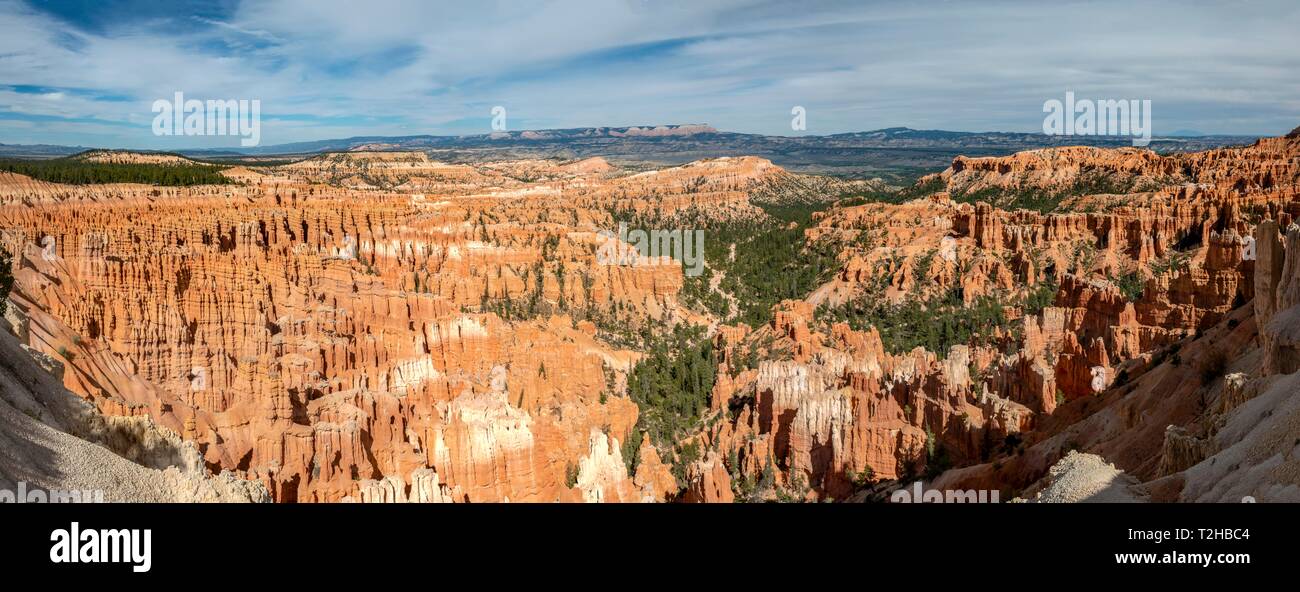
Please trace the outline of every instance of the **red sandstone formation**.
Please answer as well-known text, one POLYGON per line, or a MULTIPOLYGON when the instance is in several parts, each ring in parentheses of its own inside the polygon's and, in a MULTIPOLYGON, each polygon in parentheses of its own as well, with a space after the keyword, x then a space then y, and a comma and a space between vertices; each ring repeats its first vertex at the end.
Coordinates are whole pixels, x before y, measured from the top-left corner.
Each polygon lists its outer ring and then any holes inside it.
POLYGON ((241 185, 168 188, 133 185, 62 186, 0 173, 0 222, 5 246, 18 255, 9 318, 21 342, 64 363, 63 384, 106 415, 144 417, 195 445, 207 470, 260 481, 276 501, 708 501, 851 498, 876 482, 922 475, 953 465, 938 482, 1018 491, 1031 486, 1072 449, 1088 450, 1142 481, 1153 499, 1287 498, 1297 489, 1293 461, 1269 464, 1281 434, 1294 433, 1294 373, 1300 369, 1300 230, 1291 225, 1300 211, 1300 138, 1294 135, 1243 147, 1164 157, 1140 150, 1054 149, 997 158, 956 160, 951 169, 922 182, 942 182, 944 191, 905 204, 834 207, 806 235, 842 246, 839 272, 803 300, 785 301, 764 327, 711 325, 720 374, 694 441, 703 454, 672 471, 680 456, 643 441, 635 459, 623 458, 639 412, 626 393, 627 376, 641 355, 620 345, 620 334, 715 320, 677 302, 684 282, 680 263, 602 265, 597 256, 617 211, 666 219, 689 214, 723 221, 764 215, 748 200, 751 188, 784 173, 762 158, 725 158, 630 174, 599 159, 448 165, 415 153, 361 152, 323 155, 287 166, 227 169, 241 185), (930 298, 954 287, 968 305, 986 297, 1001 299, 1009 326, 988 329, 989 345, 889 353, 877 329, 821 321, 815 309, 871 294, 893 303, 930 298), (955 201, 974 191, 1067 190, 1100 178, 1124 192, 1073 196, 1051 215, 955 201), (1017 304, 1053 277, 1058 284, 1048 307, 1028 314, 1017 304), (1261 405, 1278 410, 1277 419, 1257 420, 1261 405), (751 367, 741 364, 741 351, 759 352, 751 367))
POLYGON ((947 191, 975 192, 988 189, 1031 188, 1046 190, 1068 188, 1089 177, 1104 179, 1112 184, 1141 187, 1159 186, 1186 180, 1177 160, 1162 157, 1148 150, 1133 148, 1108 149, 1080 146, 1021 151, 1009 157, 955 158, 950 168, 941 173, 922 178, 921 182, 941 181, 947 191))
MULTIPOLYGON (((1197 417, 1195 398, 1218 396, 1187 375, 1206 374, 1219 357, 1234 357, 1257 342, 1262 352, 1257 372, 1267 377, 1300 369, 1292 319, 1265 324, 1257 338, 1251 332, 1258 320, 1300 302, 1277 278, 1291 278, 1300 265, 1286 267, 1277 219, 1288 225, 1300 209, 1300 138, 1262 139, 1249 147, 1166 157, 1139 150, 1057 149, 986 159, 958 159, 939 179, 951 191, 1014 188, 1058 189, 1078 184, 1081 175, 1099 175, 1118 185, 1139 185, 1142 193, 1082 196, 1065 204, 1065 213, 1008 212, 983 204, 954 203, 946 192, 900 205, 875 204, 831 209, 809 233, 809 239, 844 243, 841 273, 806 299, 808 304, 840 304, 879 285, 893 302, 959 285, 967 302, 987 293, 1010 299, 1031 289, 1051 272, 1060 278, 1053 304, 1039 314, 1023 318, 1018 349, 1010 354, 979 348, 954 348, 943 361, 922 350, 899 356, 885 353, 875 332, 815 324, 807 303, 788 303, 770 327, 721 333, 716 343, 725 365, 741 349, 764 343, 769 358, 753 370, 727 373, 714 389, 713 411, 731 420, 704 433, 710 448, 732 458, 733 475, 753 480, 771 465, 777 483, 799 497, 840 498, 860 489, 863 474, 877 480, 921 475, 938 445, 959 465, 976 465, 944 474, 945 483, 1013 490, 1030 484, 1071 447, 1095 451, 1143 480, 1185 470, 1215 451, 1204 428, 1165 430, 1166 425, 1212 424, 1212 417, 1197 417), (1155 404, 1167 384, 1176 390, 1158 415, 1131 407, 1144 396, 1155 404), (1129 272, 1142 284, 1141 296, 1131 302, 1113 280, 1129 272), (1122 424, 1104 426, 1117 413, 1122 424), (1026 444, 1011 447, 1011 434, 1026 444)), ((1298 483, 1287 472, 1253 482, 1298 483)), ((1241 400, 1241 388, 1229 388, 1225 400, 1241 400)))
MULTIPOLYGON (((635 484, 618 451, 637 419, 637 407, 622 395, 623 380, 638 354, 608 346, 592 323, 574 317, 596 315, 616 325, 669 322, 689 315, 674 299, 682 281, 680 265, 597 265, 598 230, 612 228, 605 210, 581 206, 609 196, 602 163, 510 163, 476 168, 439 165, 413 155, 324 156, 259 174, 259 183, 240 187, 169 189, 157 196, 137 185, 57 186, 14 179, 24 200, 4 207, 5 243, 18 253, 13 315, 23 339, 68 363, 65 384, 109 414, 146 415, 198 444, 208 466, 262 480, 278 501, 390 500, 515 501, 664 499, 669 489, 652 447, 643 450, 646 474, 635 484), (455 186, 438 196, 333 187, 366 175, 402 186, 455 186), (536 320, 502 320, 495 311, 504 303, 523 308, 530 301, 543 315, 536 320), (540 167, 556 182, 528 183, 508 176, 540 167)), ((738 159, 736 165, 705 163, 611 181, 626 194, 740 185, 755 160, 738 159)))

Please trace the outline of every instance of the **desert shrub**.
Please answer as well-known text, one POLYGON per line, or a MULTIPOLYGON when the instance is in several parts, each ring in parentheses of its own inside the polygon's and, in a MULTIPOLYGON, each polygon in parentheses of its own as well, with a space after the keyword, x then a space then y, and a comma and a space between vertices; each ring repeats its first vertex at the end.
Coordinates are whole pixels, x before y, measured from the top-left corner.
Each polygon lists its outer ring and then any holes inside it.
POLYGON ((1111 278, 1111 282, 1117 286, 1125 298, 1131 302, 1136 302, 1141 299, 1143 292, 1143 282, 1141 276, 1135 271, 1120 275, 1119 277, 1111 278))
POLYGON ((848 470, 845 475, 848 480, 852 483, 855 489, 862 489, 870 486, 874 484, 876 480, 876 475, 874 469, 869 465, 861 472, 856 472, 852 470, 848 470))
POLYGON ((640 450, 642 443, 642 432, 639 428, 634 427, 629 434, 626 441, 621 444, 621 453, 630 475, 635 475, 637 469, 640 461, 640 450))
POLYGON ((1222 376, 1225 372, 1228 364, 1228 357, 1226 352, 1216 349, 1209 352, 1198 361, 1197 368, 1202 383, 1207 384, 1222 376))
POLYGON ((1028 316, 1038 315, 1047 307, 1053 305, 1059 286, 1059 280, 1054 276, 1050 276, 1029 291, 1022 304, 1024 313, 1028 316))
POLYGON ((1185 252, 1171 251, 1161 258, 1149 264, 1149 268, 1154 275, 1158 276, 1185 271, 1188 267, 1190 259, 1190 254, 1185 252))
POLYGON ((677 453, 677 457, 671 468, 671 471, 677 483, 682 485, 688 482, 687 475, 687 469, 691 464, 700 459, 702 455, 699 444, 695 440, 681 445, 676 449, 677 453))

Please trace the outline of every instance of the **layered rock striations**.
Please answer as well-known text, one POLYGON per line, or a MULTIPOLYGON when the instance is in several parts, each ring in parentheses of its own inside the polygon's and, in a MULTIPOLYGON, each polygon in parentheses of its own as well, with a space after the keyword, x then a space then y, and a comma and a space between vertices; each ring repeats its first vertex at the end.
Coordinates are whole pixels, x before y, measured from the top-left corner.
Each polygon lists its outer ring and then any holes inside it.
POLYGON ((852 499, 906 478, 1031 494, 1070 474, 1084 450, 1124 474, 1124 491, 1142 499, 1208 500, 1244 495, 1288 500, 1297 481, 1282 438, 1293 434, 1294 373, 1300 369, 1300 228, 1300 137, 1287 136, 1242 147, 1164 156, 1132 149, 1057 148, 999 158, 957 159, 949 170, 921 180, 918 198, 902 203, 840 204, 816 215, 804 238, 837 251, 837 270, 815 291, 780 303, 761 326, 727 325, 678 301, 687 284, 681 263, 666 257, 606 257, 618 220, 751 221, 766 216, 750 195, 785 174, 768 161, 750 157, 712 159, 657 170, 627 171, 600 159, 446 164, 420 153, 364 151, 323 155, 288 165, 226 168, 235 185, 165 188, 140 185, 61 186, 0 173, 0 219, 5 247, 17 256, 8 323, 28 348, 62 365, 61 384, 106 416, 158 426, 193 448, 194 471, 256 482, 275 501, 440 502, 519 501, 624 502, 852 499), (626 388, 644 340, 683 323, 707 326, 718 375, 702 417, 678 443, 653 442, 636 428, 641 415, 626 388), (960 335, 940 335, 941 352, 899 337, 926 323, 948 322, 975 309, 993 319, 960 335), (1010 208, 1010 193, 1055 196, 1049 212, 1010 208))
POLYGON ((747 207, 739 187, 758 165, 745 158, 607 180, 608 165, 541 161, 474 167, 431 163, 421 155, 361 154, 257 170, 258 181, 247 185, 156 190, 129 185, 52 186, 43 193, 20 183, 26 199, 3 206, 4 242, 17 254, 13 315, 30 345, 66 363, 65 385, 111 415, 147 416, 197 444, 208 467, 263 481, 277 501, 398 500, 480 501, 633 500, 665 497, 662 475, 635 484, 618 454, 637 419, 637 407, 622 394, 624 378, 639 354, 608 345, 609 331, 678 321, 689 314, 675 301, 682 284, 681 264, 665 259, 650 265, 600 263, 596 255, 613 223, 602 200, 621 194, 661 209, 674 206, 643 197, 677 192, 747 207), (514 179, 542 170, 544 181, 514 179), (367 177, 389 179, 384 183, 352 182, 367 177))
MULTIPOLYGON (((1289 309, 1295 306, 1292 236, 1285 231, 1300 209, 1300 139, 1263 139, 1252 146, 1169 156, 1128 149, 1061 148, 986 159, 958 158, 949 170, 921 181, 940 190, 907 203, 839 206, 821 214, 807 238, 841 245, 840 272, 803 302, 787 302, 770 326, 722 332, 716 341, 722 372, 712 406, 722 425, 705 431, 706 441, 730 462, 733 484, 776 483, 767 490, 804 499, 843 498, 890 480, 933 477, 946 468, 939 483, 963 487, 996 488, 1011 496, 1032 485, 1070 450, 1092 451, 1143 482, 1192 473, 1225 444, 1214 442, 1218 423, 1264 385, 1242 386, 1299 369, 1289 309), (989 297, 1006 304, 1006 326, 981 345, 953 347, 949 352, 887 351, 877 331, 819 319, 813 308, 924 301, 955 292, 969 306, 989 297), (999 191, 1072 192, 1085 185, 1116 191, 1071 194, 1056 212, 1010 211, 970 201, 972 195, 996 198, 999 191), (1027 296, 1050 289, 1050 299, 1041 310, 1026 310, 1027 296), (752 349, 761 352, 757 364, 735 363, 752 349), (1240 366, 1251 371, 1228 380, 1220 376, 1240 366)), ((1278 483, 1297 483, 1289 468, 1256 478, 1255 483, 1278 483)))

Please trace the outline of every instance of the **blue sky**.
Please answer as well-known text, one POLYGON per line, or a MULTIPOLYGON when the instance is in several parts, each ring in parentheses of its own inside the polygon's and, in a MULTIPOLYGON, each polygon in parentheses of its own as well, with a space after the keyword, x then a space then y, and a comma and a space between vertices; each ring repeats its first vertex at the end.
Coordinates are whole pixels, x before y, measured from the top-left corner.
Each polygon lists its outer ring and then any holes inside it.
POLYGON ((235 137, 158 137, 151 132, 151 104, 181 90, 188 98, 261 100, 263 145, 361 135, 469 134, 490 132, 492 106, 506 106, 510 130, 703 122, 728 131, 790 135, 791 106, 807 108, 807 133, 824 134, 899 126, 974 131, 1039 131, 1043 102, 1073 90, 1081 98, 1152 99, 1155 134, 1191 129, 1209 133, 1282 134, 1300 124, 1300 2, 1283 1, 1163 2, 1097 1, 880 2, 713 0, 542 0, 511 2, 403 2, 391 0, 146 1, 115 0, 48 2, 0 0, 0 143, 42 143, 165 149, 238 145, 235 137))

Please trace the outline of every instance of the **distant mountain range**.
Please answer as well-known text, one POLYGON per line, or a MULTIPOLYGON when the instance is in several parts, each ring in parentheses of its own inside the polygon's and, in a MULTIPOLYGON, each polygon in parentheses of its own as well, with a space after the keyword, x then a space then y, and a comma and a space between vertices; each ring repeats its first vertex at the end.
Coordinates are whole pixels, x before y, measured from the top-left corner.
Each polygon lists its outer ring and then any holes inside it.
MULTIPOLYGON (((615 163, 653 165, 676 164, 709 157, 751 155, 767 158, 789 170, 860 177, 908 177, 946 167, 955 156, 998 156, 1018 151, 1065 145, 1089 145, 1103 147, 1131 146, 1129 138, 1101 136, 1050 136, 1036 133, 918 130, 902 127, 830 135, 774 136, 720 131, 703 124, 620 127, 603 127, 499 132, 461 136, 414 135, 410 136, 366 136, 245 148, 186 150, 176 151, 191 157, 216 160, 309 155, 314 153, 365 150, 420 150, 439 160, 458 162, 527 158, 579 158, 601 156, 615 163)), ((1150 148, 1158 152, 1192 151, 1254 142, 1255 136, 1196 135, 1171 135, 1152 138, 1150 148)), ((0 156, 48 158, 72 154, 88 148, 44 145, 0 145, 0 156)))

